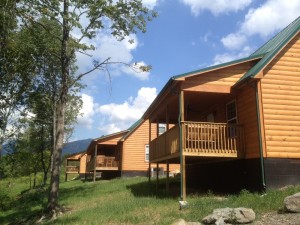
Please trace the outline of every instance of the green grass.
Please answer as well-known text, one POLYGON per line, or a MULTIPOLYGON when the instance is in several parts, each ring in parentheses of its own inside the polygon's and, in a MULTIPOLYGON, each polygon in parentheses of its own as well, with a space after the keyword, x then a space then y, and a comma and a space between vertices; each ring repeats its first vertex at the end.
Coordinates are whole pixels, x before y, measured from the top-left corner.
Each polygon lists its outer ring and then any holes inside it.
MULTIPOLYGON (((159 186, 159 192, 156 193, 155 183, 153 180, 149 187, 147 178, 137 177, 138 178, 116 179, 108 181, 102 180, 95 182, 83 182, 79 180, 75 180, 67 182, 62 182, 60 186, 60 204, 65 207, 66 212, 55 221, 50 221, 44 224, 108 224, 112 225, 116 224, 170 224, 177 219, 181 218, 191 221, 198 221, 211 212, 214 208, 229 207, 251 207, 259 215, 265 212, 281 209, 284 197, 300 191, 300 186, 290 187, 284 190, 270 190, 263 195, 260 193, 251 193, 244 191, 237 195, 217 196, 211 193, 195 194, 188 196, 189 207, 183 210, 179 210, 178 198, 179 188, 179 184, 178 180, 172 180, 171 187, 171 196, 168 197, 164 191, 164 181, 162 180, 159 186)), ((0 224, 31 224, 39 218, 42 214, 42 210, 46 203, 47 199, 47 191, 43 189, 39 189, 24 191, 29 188, 28 179, 23 178, 14 180, 14 185, 9 189, 10 199, 10 207, 5 210, 0 210, 0 224)), ((8 181, 0 181, 0 188, 6 186, 8 181)))

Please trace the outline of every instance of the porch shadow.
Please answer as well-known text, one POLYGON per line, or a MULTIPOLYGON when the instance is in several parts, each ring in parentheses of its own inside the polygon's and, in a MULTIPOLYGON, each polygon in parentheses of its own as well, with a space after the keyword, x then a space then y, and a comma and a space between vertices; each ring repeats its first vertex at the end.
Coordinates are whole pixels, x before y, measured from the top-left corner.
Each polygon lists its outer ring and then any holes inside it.
POLYGON ((166 191, 166 179, 164 178, 160 178, 158 184, 158 190, 156 187, 156 180, 152 179, 151 178, 150 184, 148 181, 144 181, 136 184, 127 185, 126 188, 130 190, 135 197, 143 197, 154 196, 158 198, 166 198, 177 199, 180 195, 180 179, 176 178, 170 178, 169 187, 169 192, 166 191))

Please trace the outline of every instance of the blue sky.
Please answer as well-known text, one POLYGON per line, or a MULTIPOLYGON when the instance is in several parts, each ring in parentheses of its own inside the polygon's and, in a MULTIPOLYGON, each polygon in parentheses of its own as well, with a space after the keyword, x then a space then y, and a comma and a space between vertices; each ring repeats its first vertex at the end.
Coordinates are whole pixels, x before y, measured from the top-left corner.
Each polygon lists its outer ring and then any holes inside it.
MULTIPOLYGON (((144 4, 159 13, 158 17, 148 24, 146 34, 139 33, 134 34, 121 42, 116 41, 107 31, 100 31, 96 39, 91 42, 87 40, 85 42, 93 44, 97 49, 93 52, 89 52, 95 59, 103 60, 110 56, 112 61, 119 61, 130 64, 134 63, 151 65, 153 69, 147 73, 139 73, 121 64, 117 64, 109 67, 110 77, 107 72, 97 71, 88 75, 82 80, 87 87, 81 91, 83 106, 71 140, 77 140, 98 137, 125 129, 139 119, 171 76, 180 74, 240 58, 246 57, 299 16, 300 8, 300 0, 232 0, 228 1, 222 0, 143 0, 144 4), (133 39, 135 44, 129 44, 128 39, 133 39)), ((78 73, 88 70, 92 64, 92 58, 78 54, 77 61, 79 68, 78 73)))

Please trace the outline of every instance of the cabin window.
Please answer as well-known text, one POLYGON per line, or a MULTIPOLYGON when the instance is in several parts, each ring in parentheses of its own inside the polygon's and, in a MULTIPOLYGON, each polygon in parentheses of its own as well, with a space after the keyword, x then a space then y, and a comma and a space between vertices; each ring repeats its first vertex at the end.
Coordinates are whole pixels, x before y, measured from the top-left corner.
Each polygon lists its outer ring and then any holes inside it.
POLYGON ((161 124, 160 122, 159 127, 159 131, 158 129, 159 135, 163 134, 166 130, 166 124, 161 124))
POLYGON ((149 145, 145 145, 145 161, 148 162, 149 162, 149 145))
POLYGON ((237 124, 237 118, 236 101, 234 100, 226 104, 226 109, 227 123, 236 124, 237 124))
POLYGON ((229 125, 232 124, 237 124, 237 116, 236 101, 234 100, 226 104, 226 111, 227 123, 229 124, 228 131, 228 136, 229 138, 233 138, 236 137, 236 127, 234 126, 229 125))

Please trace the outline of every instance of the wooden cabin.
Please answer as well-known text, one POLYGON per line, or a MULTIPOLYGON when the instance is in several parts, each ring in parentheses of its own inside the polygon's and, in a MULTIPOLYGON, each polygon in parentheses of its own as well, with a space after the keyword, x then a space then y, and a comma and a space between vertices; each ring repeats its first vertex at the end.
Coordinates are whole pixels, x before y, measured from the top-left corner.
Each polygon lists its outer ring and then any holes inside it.
MULTIPOLYGON (((155 170, 162 173, 166 170, 166 165, 162 165, 156 170, 156 167, 149 166, 149 120, 139 120, 126 130, 116 133, 101 137, 92 141, 87 150, 87 162, 86 171, 93 175, 94 182, 98 174, 100 176, 111 177, 120 176, 124 177, 139 176, 147 176, 147 173, 151 175, 151 171, 155 170)), ((170 165, 169 171, 174 171, 179 170, 179 165, 170 165)), ((157 132, 153 125, 153 133, 157 132)))
POLYGON ((300 17, 248 57, 230 62, 191 72, 171 77, 162 90, 143 116, 144 120, 149 120, 150 154, 150 163, 181 163, 181 198, 186 200, 186 189, 190 184, 197 185, 203 188, 224 190, 231 185, 234 190, 281 187, 287 185, 300 183, 300 39, 300 17), (167 131, 163 134, 152 139, 152 127, 158 124, 166 124, 167 131))
POLYGON ((70 174, 79 174, 80 177, 82 177, 85 175, 86 171, 86 159, 87 155, 86 152, 81 152, 73 154, 66 158, 65 167, 65 181, 67 181, 69 173, 70 174))

